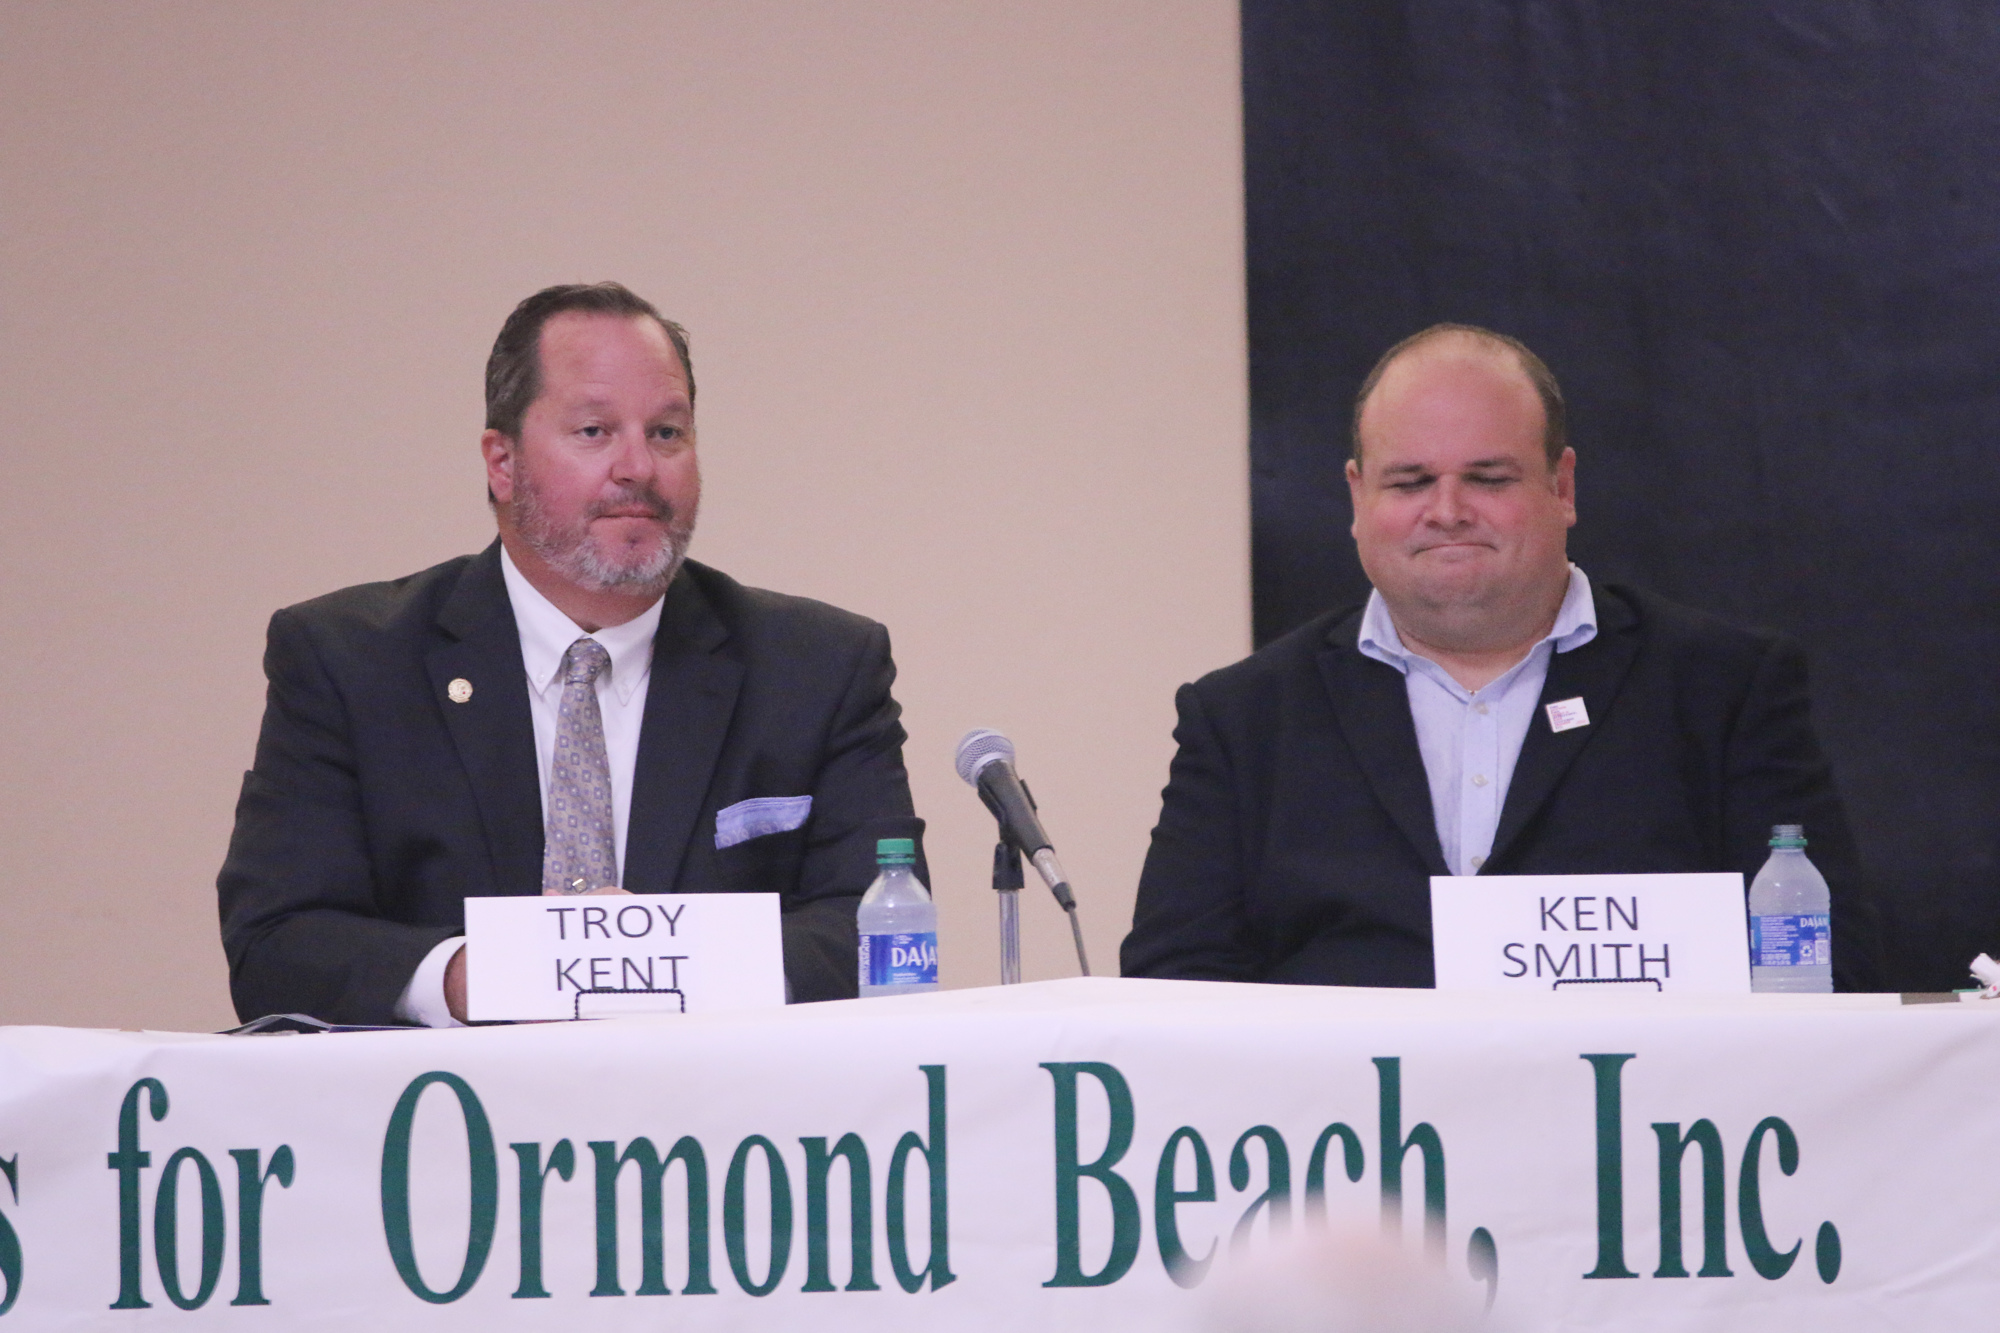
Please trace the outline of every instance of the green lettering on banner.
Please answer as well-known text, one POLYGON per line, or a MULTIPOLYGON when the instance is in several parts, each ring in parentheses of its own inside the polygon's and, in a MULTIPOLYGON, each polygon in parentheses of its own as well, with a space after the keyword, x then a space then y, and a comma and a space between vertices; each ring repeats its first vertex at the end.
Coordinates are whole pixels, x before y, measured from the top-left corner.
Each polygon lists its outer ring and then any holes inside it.
POLYGON ((733 1274, 743 1291, 758 1298, 770 1294, 779 1284, 787 1267, 792 1239, 792 1198, 787 1168, 774 1142, 761 1135, 752 1135, 742 1141, 733 1156, 725 1181, 723 1213, 725 1246, 733 1274), (751 1281, 745 1231, 745 1199, 748 1156, 753 1147, 761 1151, 766 1162, 770 1197, 768 1272, 760 1283, 751 1281))
POLYGON ((465 1080, 449 1072, 433 1071, 418 1076, 407 1086, 393 1109, 384 1139, 380 1186, 385 1237, 397 1272, 407 1288, 420 1299, 433 1304, 451 1303, 465 1295, 476 1283, 489 1256, 497 1224, 498 1195, 496 1150, 489 1121, 477 1096, 465 1080), (412 1237, 409 1189, 411 1140, 415 1112, 423 1092, 433 1084, 442 1084, 456 1095, 465 1125, 470 1169, 470 1213, 465 1257, 456 1284, 440 1292, 427 1286, 417 1264, 412 1237))
MULTIPOLYGON (((1837 1278, 1841 1265, 1841 1245, 1838 1233, 1831 1221, 1821 1224, 1816 1236, 1815 1252, 1816 1268, 1823 1282, 1830 1284, 1837 1278)), ((0 1306, 0 1313, 4 1313, 5 1306, 0 1306)))
POLYGON ((662 1160, 648 1138, 634 1138, 621 1156, 614 1141, 594 1141, 589 1144, 595 1160, 596 1246, 597 1278, 591 1296, 624 1296, 619 1280, 616 1179, 627 1162, 637 1163, 640 1173, 642 1274, 638 1295, 671 1294, 664 1278, 663 1234, 664 1182, 666 1171, 677 1161, 682 1164, 686 1184, 687 1278, 682 1294, 716 1294, 710 1275, 708 1178, 705 1153, 693 1136, 681 1136, 662 1160))
POLYGON ((119 1255, 120 1287, 118 1299, 108 1308, 119 1309, 150 1308, 141 1291, 141 1236, 139 1171, 151 1165, 150 1154, 139 1149, 139 1109, 141 1092, 145 1092, 147 1111, 156 1123, 168 1113, 169 1097, 161 1081, 148 1077, 136 1081, 123 1097, 117 1123, 118 1150, 106 1156, 108 1167, 119 1174, 119 1255))
POLYGON ((1213 1202, 1216 1197, 1214 1174, 1207 1146, 1195 1128, 1183 1126, 1170 1135, 1162 1151, 1155 1177, 1155 1223, 1157 1244, 1164 1267, 1173 1282, 1184 1289, 1200 1285, 1212 1263, 1217 1243, 1212 1241, 1207 1255, 1197 1261, 1187 1252, 1180 1238, 1176 1209, 1183 1202, 1213 1202), (1180 1143, 1186 1142, 1192 1147, 1196 1178, 1192 1190, 1179 1190, 1176 1179, 1180 1143))
POLYGON ((564 1137, 552 1148, 546 1167, 541 1160, 540 1142, 520 1142, 509 1144, 517 1159, 518 1186, 519 1282, 511 1296, 515 1299, 548 1298, 550 1294, 542 1282, 544 1192, 547 1176, 552 1172, 565 1182, 574 1178, 575 1156, 571 1141, 564 1137))
POLYGON ((1782 1119, 1772 1115, 1760 1121, 1752 1131, 1744 1152, 1739 1176, 1739 1219, 1745 1251, 1755 1271, 1766 1280, 1775 1280, 1787 1274, 1796 1259, 1803 1242, 1796 1242, 1789 1251, 1780 1252, 1770 1243, 1761 1207, 1761 1149, 1764 1136, 1769 1132, 1776 1137, 1779 1170, 1786 1176, 1794 1174, 1798 1163, 1798 1146, 1795 1134, 1782 1119))
POLYGON ((940 1065, 919 1066, 926 1077, 929 1143, 914 1132, 905 1132, 891 1154, 885 1194, 886 1231, 891 1268, 900 1287, 908 1294, 918 1291, 928 1273, 933 1292, 955 1280, 949 1264, 948 1182, 946 1069, 940 1065), (924 1269, 914 1269, 908 1255, 905 1208, 906 1170, 911 1154, 921 1154, 925 1160, 929 1193, 930 1254, 924 1269))
MULTIPOLYGON (((1283 1138, 1274 1127, 1259 1124, 1244 1132, 1232 1147, 1229 1164, 1230 1184, 1238 1193, 1248 1188, 1250 1173, 1245 1145, 1254 1140, 1263 1143, 1266 1169, 1266 1188, 1251 1203, 1233 1229, 1231 1239, 1232 1252, 1238 1251, 1248 1242, 1257 1213, 1268 1209, 1270 1235, 1275 1239, 1289 1231, 1291 1198, 1289 1153, 1283 1138)), ((1321 1168, 1323 1173, 1324 1161, 1322 1149, 1321 1168)))
POLYGON ((1138 1204, 1133 1187, 1113 1170, 1130 1146, 1136 1121, 1127 1080, 1112 1065, 1096 1062, 1043 1062, 1054 1083, 1054 1124, 1057 1272, 1044 1287, 1087 1287, 1113 1284, 1129 1271, 1139 1249, 1141 1224, 1138 1204), (1105 1191, 1113 1211, 1112 1244, 1104 1266, 1094 1275, 1081 1271, 1080 1190, 1084 1176, 1097 1181, 1105 1191), (1096 1080, 1105 1091, 1109 1120, 1105 1146, 1097 1158, 1088 1164, 1078 1161, 1078 1130, 1077 1079, 1086 1074, 1096 1080))
MULTIPOLYGON (((0 1214, 0 1283, 4 1283, 4 1292, 0 1292, 0 1316, 4 1316, 14 1305, 19 1296, 23 1277, 23 1256, 18 1236, 4 1212, 0 1214)), ((18 1152, 13 1158, 0 1158, 0 1175, 5 1177, 13 1202, 18 1205, 19 1199, 18 1164, 18 1152)))
POLYGON ((1485 1284, 1487 1288, 1484 1305, 1485 1311, 1490 1313, 1496 1297, 1499 1278, 1498 1269, 1497 1245, 1490 1231, 1482 1226, 1473 1228, 1467 1238, 1467 1261, 1468 1273, 1475 1281, 1485 1284))
POLYGON ((625 1164, 637 1164, 640 1174, 641 1244, 641 1282, 636 1295, 671 1295, 664 1277, 663 1228, 665 1166, 649 1137, 635 1137, 621 1154, 615 1141, 589 1141, 594 1160, 596 1267, 596 1283, 590 1294, 594 1297, 626 1295, 619 1279, 617 1179, 625 1164))
POLYGON ((1412 1147, 1419 1151, 1424 1173, 1425 1249, 1434 1255, 1442 1256, 1446 1232, 1446 1188, 1444 1151, 1439 1133, 1426 1121, 1413 1126, 1407 1139, 1401 1132, 1400 1058, 1379 1057, 1372 1059, 1378 1070, 1379 1098, 1379 1138, 1382 1226, 1387 1233, 1400 1236, 1402 1224, 1402 1175, 1405 1158, 1412 1147))
POLYGON ((156 1196, 154 1214, 154 1240, 156 1265, 162 1288, 172 1304, 185 1311, 200 1308, 212 1294, 219 1278, 225 1240, 225 1222, 219 1179, 205 1156, 190 1146, 176 1150, 165 1162, 156 1196), (199 1283, 193 1297, 185 1294, 181 1281, 178 1251, 178 1184, 181 1166, 189 1162, 195 1164, 200 1195, 201 1241, 199 1283))
POLYGON ((1595 1127, 1598 1263, 1583 1277, 1593 1279, 1636 1278, 1637 1274, 1625 1266, 1624 1253, 1622 1151, 1622 1065, 1636 1056, 1629 1054, 1590 1054, 1579 1056, 1592 1065, 1595 1089, 1595 1127))
POLYGON ((1325 1178, 1328 1151, 1332 1141, 1337 1138, 1342 1142, 1344 1172, 1349 1182, 1360 1182, 1365 1168, 1362 1144, 1357 1133, 1348 1124, 1337 1122, 1327 1126, 1317 1137, 1310 1155, 1305 1182, 1304 1210, 1307 1220, 1323 1227, 1326 1223, 1325 1178))
POLYGON ((1683 1258, 1682 1168, 1687 1147, 1700 1145, 1702 1174, 1703 1264, 1698 1274, 1703 1277, 1733 1277, 1726 1261, 1725 1156, 1719 1132, 1713 1122, 1705 1118, 1696 1121, 1682 1137, 1678 1122, 1656 1123, 1652 1126, 1658 1140, 1660 1263, 1654 1277, 1688 1277, 1683 1258))
POLYGON ((281 1145, 273 1152, 269 1169, 262 1169, 260 1151, 255 1149, 232 1149, 229 1154, 236 1162, 238 1183, 238 1290, 231 1306, 257 1306, 270 1304, 262 1289, 262 1212, 265 1187, 274 1177, 282 1188, 290 1188, 294 1178, 294 1155, 289 1145, 281 1145))
POLYGON ((808 1274, 803 1292, 834 1292, 829 1270, 828 1217, 828 1181, 835 1158, 846 1159, 849 1204, 850 1276, 845 1291, 873 1291, 881 1289, 873 1276, 872 1238, 871 1171, 865 1143, 853 1132, 842 1135, 830 1152, 824 1137, 807 1137, 800 1139, 806 1153, 807 1237, 808 1274))

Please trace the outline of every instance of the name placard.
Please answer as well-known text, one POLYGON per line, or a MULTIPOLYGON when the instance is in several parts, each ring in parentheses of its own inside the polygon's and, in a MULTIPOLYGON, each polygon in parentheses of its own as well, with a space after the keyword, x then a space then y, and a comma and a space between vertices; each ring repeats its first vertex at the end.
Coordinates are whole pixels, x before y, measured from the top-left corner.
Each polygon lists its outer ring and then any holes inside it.
POLYGON ((469 898, 465 901, 468 1014, 474 1021, 597 1018, 618 1013, 696 1013, 776 1007, 785 1003, 779 897, 766 892, 682 895, 603 895, 469 898))
POLYGON ((1744 884, 1738 873, 1433 877, 1431 895, 1436 985, 1440 989, 1567 991, 1672 991, 1686 993, 1746 993, 1749 987, 1744 884))

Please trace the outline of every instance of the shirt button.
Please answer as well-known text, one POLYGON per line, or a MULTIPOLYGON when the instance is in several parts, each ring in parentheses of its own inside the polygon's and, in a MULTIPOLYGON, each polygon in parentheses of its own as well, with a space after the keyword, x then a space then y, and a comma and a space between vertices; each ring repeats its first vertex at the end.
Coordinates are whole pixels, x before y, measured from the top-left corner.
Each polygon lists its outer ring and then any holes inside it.
POLYGON ((1473 869, 1477 870, 1483 867, 1486 859, 1484 856, 1475 855, 1471 859, 1470 863, 1473 869))
POLYGON ((1471 780, 1473 784, 1478 787, 1484 787, 1488 781, 1487 777, 1483 774, 1474 774, 1471 780))
POLYGON ((1482 702, 1474 705, 1474 712, 1482 716, 1488 715, 1489 711, 1489 707, 1486 703, 1482 702))

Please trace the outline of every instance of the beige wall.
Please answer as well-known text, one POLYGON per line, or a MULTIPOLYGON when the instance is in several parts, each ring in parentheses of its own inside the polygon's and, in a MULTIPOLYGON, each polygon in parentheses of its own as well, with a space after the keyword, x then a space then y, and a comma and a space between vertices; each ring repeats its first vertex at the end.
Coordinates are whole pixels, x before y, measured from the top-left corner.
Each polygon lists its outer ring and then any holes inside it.
MULTIPOLYGON (((0 7, 0 638, 13 682, 0 721, 0 1021, 209 1029, 231 1021, 211 890, 260 712, 262 628, 273 608, 352 582, 395 576, 482 545, 490 535, 476 454, 483 355, 511 303, 548 282, 619 277, 691 327, 708 493, 694 553, 749 582, 827 599, 886 621, 895 638, 916 800, 930 833, 948 985, 995 981, 988 816, 950 770, 952 743, 975 724, 1010 732, 1080 891, 1094 962, 1111 971, 1170 753, 1173 687, 1248 648, 1247 522, 1237 41, 1233 0, 466 2, 25 2, 0 7)), ((1061 914, 1040 893, 1023 903, 1029 978, 1072 970, 1061 914)))

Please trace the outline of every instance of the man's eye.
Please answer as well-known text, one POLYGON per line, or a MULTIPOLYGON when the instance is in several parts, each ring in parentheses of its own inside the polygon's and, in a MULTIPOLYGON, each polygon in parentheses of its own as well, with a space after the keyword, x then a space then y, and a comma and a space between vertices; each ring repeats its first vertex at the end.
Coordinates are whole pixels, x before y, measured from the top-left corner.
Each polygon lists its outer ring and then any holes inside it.
POLYGON ((1389 489, 1407 493, 1417 491, 1431 484, 1432 479, 1427 477, 1403 480, 1389 483, 1389 489))
POLYGON ((656 439, 665 440, 673 440, 681 438, 683 431, 678 426, 662 426, 654 428, 654 435, 656 439))
POLYGON ((1482 487, 1495 488, 1511 484, 1518 479, 1507 475, 1482 475, 1476 474, 1467 478, 1471 482, 1482 487))
POLYGON ((581 428, 579 433, 586 438, 599 438, 605 433, 603 427, 595 425, 589 425, 581 428))

